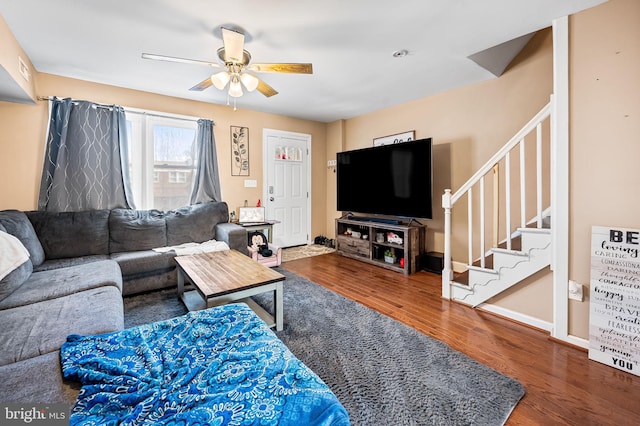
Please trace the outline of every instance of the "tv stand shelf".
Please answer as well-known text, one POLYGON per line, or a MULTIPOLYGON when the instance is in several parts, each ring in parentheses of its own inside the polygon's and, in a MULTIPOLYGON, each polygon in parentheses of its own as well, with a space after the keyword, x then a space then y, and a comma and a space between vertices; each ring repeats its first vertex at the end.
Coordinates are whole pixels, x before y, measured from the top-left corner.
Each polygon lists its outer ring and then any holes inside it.
POLYGON ((345 218, 338 218, 336 222, 336 252, 343 256, 359 260, 408 275, 417 272, 420 268, 420 260, 426 251, 426 226, 417 224, 393 224, 368 220, 345 218), (392 257, 384 256, 391 253, 392 257))

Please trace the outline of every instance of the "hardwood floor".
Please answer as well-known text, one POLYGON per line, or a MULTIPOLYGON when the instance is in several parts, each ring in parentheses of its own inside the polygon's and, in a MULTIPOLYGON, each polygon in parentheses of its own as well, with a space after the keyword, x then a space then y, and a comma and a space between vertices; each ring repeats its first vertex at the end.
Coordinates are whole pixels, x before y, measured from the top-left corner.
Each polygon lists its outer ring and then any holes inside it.
POLYGON ((517 380, 525 386, 526 393, 509 418, 507 425, 640 425, 640 378, 590 360, 585 351, 550 340, 548 333, 515 323, 509 320, 441 298, 441 276, 424 271, 407 276, 333 254, 328 254, 283 263, 283 268, 324 286, 331 290, 412 327, 429 336, 447 343, 453 348, 500 372, 517 380))

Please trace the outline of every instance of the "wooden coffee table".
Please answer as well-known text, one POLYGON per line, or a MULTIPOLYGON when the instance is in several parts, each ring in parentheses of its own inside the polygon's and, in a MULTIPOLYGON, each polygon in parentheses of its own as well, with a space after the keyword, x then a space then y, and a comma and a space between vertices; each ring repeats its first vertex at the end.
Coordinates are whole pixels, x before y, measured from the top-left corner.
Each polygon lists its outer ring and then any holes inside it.
POLYGON ((208 308, 236 301, 246 302, 270 327, 274 327, 279 331, 283 329, 283 283, 285 276, 256 262, 249 257, 235 250, 227 250, 208 253, 174 257, 177 263, 178 287, 178 294, 189 310, 195 310, 208 308), (249 297, 269 291, 274 291, 274 318, 249 297), (189 281, 193 286, 195 290, 185 291, 185 280, 189 281))

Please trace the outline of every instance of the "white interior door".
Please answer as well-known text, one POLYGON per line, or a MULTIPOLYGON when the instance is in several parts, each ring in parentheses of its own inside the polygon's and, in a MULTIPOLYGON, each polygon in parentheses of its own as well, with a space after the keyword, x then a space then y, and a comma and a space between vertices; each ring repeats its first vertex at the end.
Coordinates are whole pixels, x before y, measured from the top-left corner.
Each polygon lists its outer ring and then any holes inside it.
POLYGON ((280 221, 273 226, 273 243, 280 246, 287 247, 310 243, 311 214, 310 201, 310 154, 311 135, 265 129, 263 133, 263 153, 264 165, 263 169, 264 177, 263 199, 265 203, 266 219, 280 221))

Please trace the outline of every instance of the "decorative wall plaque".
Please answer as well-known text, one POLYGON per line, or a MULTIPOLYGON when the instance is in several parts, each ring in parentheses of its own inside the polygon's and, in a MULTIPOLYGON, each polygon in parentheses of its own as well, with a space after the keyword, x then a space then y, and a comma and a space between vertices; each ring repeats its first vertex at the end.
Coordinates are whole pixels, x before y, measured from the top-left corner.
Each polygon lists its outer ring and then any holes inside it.
POLYGON ((618 369, 640 376, 640 230, 620 228, 612 228, 592 226, 590 296, 589 358, 618 369))

